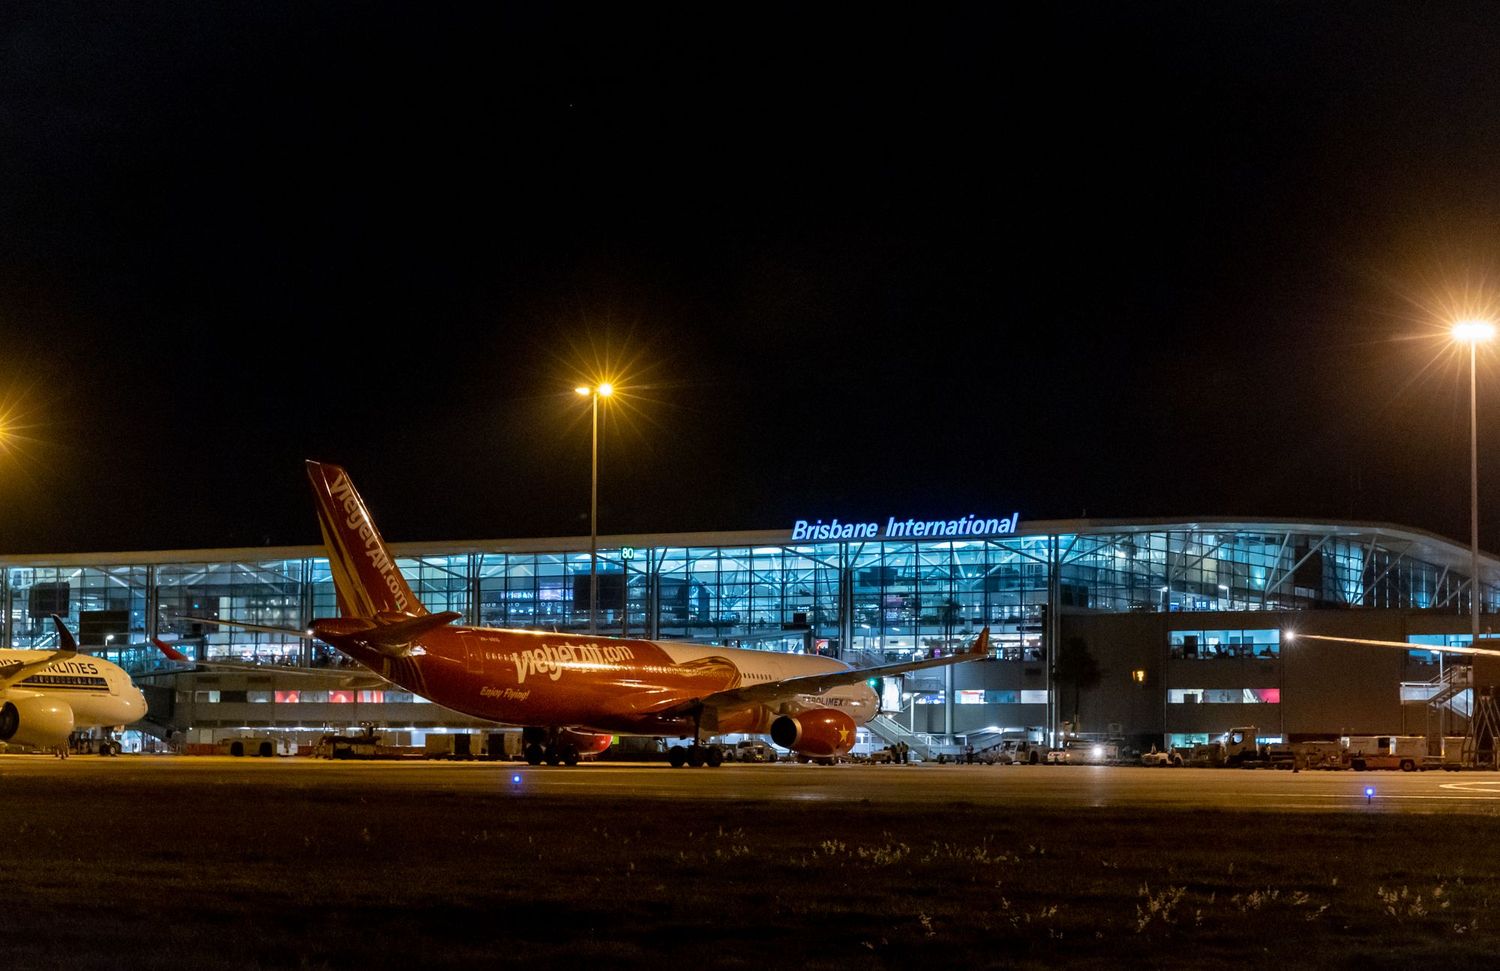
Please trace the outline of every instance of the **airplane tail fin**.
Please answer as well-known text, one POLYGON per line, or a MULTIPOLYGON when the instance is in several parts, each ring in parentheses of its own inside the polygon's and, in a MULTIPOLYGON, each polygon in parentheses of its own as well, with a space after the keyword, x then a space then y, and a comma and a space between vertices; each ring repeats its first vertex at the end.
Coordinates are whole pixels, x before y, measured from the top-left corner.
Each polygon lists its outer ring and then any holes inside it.
POLYGON ((58 650, 68 657, 77 653, 78 645, 75 639, 64 623, 60 616, 54 613, 50 615, 58 635, 58 650))
POLYGON ((185 655, 173 648, 165 641, 158 637, 151 637, 150 641, 169 661, 176 662, 188 662, 190 659, 185 655))
POLYGON ((424 616, 429 614, 405 581, 346 471, 339 466, 307 461, 307 470, 315 497, 319 522, 330 563, 341 615, 371 619, 391 613, 424 616))

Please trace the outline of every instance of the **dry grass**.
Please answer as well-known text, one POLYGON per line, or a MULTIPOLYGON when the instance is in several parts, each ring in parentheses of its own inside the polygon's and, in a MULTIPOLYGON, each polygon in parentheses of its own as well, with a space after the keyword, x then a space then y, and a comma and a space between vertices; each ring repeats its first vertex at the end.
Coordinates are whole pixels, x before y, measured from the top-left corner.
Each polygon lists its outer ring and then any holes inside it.
POLYGON ((625 802, 537 797, 502 789, 489 793, 225 786, 89 786, 51 779, 8 788, 0 840, 0 883, 8 889, 0 920, 10 967, 415 968, 510 964, 542 966, 904 968, 931 966, 1267 966, 1406 967, 1426 960, 1479 968, 1500 948, 1499 819, 1490 817, 1076 810, 1026 816, 960 805, 913 810, 860 804, 625 802))

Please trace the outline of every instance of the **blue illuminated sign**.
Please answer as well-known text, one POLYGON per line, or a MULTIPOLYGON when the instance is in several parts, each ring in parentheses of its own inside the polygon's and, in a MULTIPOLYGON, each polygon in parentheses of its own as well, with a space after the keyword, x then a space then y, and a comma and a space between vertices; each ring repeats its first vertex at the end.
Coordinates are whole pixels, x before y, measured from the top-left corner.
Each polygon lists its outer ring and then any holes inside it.
POLYGON ((809 540, 923 538, 950 538, 1010 534, 1015 534, 1019 521, 1019 512, 1008 517, 994 518, 980 518, 972 514, 964 518, 949 520, 922 520, 889 518, 883 529, 878 522, 844 523, 835 517, 831 522, 796 520, 791 537, 792 541, 809 540))

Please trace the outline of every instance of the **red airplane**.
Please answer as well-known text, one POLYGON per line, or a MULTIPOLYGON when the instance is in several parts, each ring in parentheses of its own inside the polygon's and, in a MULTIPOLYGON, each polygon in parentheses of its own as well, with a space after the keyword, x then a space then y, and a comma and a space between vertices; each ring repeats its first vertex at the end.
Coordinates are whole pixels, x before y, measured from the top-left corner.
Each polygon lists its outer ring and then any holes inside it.
MULTIPOLYGON (((430 613, 411 591, 344 468, 310 461, 307 466, 342 617, 312 620, 308 631, 278 631, 322 640, 398 685, 446 707, 482 719, 523 727, 523 753, 530 764, 576 764, 580 756, 604 751, 615 734, 688 738, 692 743, 669 750, 673 767, 720 764, 722 751, 700 739, 726 733, 769 734, 777 744, 811 760, 828 761, 848 753, 855 741, 855 729, 878 714, 878 698, 868 680, 989 656, 989 630, 985 628, 967 651, 946 656, 860 669, 830 658, 648 640, 455 625, 461 613, 430 613)), ((272 629, 221 621, 224 625, 265 630, 272 629)))

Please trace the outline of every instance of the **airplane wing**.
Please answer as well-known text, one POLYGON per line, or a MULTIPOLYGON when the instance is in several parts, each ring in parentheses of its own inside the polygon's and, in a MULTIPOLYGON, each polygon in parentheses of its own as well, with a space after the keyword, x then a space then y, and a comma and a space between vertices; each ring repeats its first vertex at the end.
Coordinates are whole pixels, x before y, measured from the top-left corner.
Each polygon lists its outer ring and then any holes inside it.
MULTIPOLYGON (((462 613, 453 610, 373 623, 368 629, 347 632, 347 637, 389 657, 402 657, 408 654, 418 638, 429 631, 445 626, 463 617, 462 613)), ((318 639, 312 630, 297 630, 186 615, 175 615, 179 619, 313 640, 318 639)))
MULTIPOLYGON (((1470 646, 1442 646, 1392 641, 1287 632, 1286 639, 1294 642, 1298 640, 1315 640, 1358 645, 1385 647, 1409 651, 1418 650, 1436 653, 1446 653, 1470 655, 1500 656, 1500 650, 1470 646)), ((1481 638, 1481 644, 1486 639, 1481 638)))
POLYGON ((195 673, 234 673, 267 674, 282 678, 311 678, 326 682, 338 682, 340 687, 357 688, 374 688, 389 684, 387 680, 365 669, 354 671, 213 660, 197 661, 184 655, 159 638, 150 638, 151 642, 170 661, 184 666, 180 668, 152 671, 139 676, 144 678, 177 676, 195 673))
POLYGON ((750 704, 771 704, 800 695, 819 694, 835 687, 916 670, 953 664, 987 657, 989 653, 989 628, 985 627, 968 650, 957 654, 914 661, 812 675, 807 675, 720 691, 699 700, 704 707, 729 707, 750 704))
POLYGON ((77 654, 78 645, 58 615, 50 615, 58 631, 59 642, 62 646, 57 650, 36 661, 24 662, 18 660, 0 664, 0 689, 6 688, 37 670, 43 669, 58 661, 69 660, 77 654))
POLYGON ((173 619, 189 621, 248 630, 310 640, 315 638, 309 630, 284 628, 233 621, 220 620, 193 615, 173 615, 173 619))

